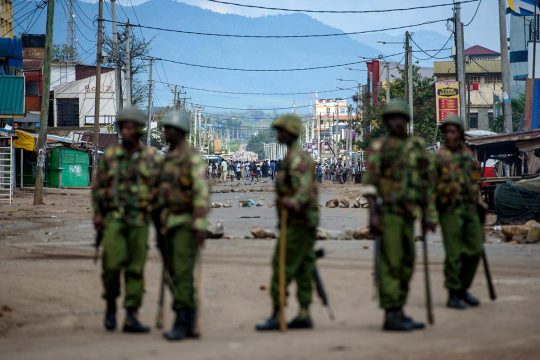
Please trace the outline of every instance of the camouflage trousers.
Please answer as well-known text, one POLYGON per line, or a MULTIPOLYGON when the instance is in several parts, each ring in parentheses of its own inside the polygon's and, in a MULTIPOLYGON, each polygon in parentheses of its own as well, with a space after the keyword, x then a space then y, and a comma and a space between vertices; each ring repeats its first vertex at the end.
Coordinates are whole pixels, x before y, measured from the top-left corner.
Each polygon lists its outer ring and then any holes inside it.
POLYGON ((415 257, 414 232, 414 221, 403 217, 403 216, 383 211, 382 218, 381 217, 383 232, 381 239, 380 262, 380 272, 379 295, 380 307, 384 309, 399 308, 403 307, 406 303, 409 290, 409 284, 413 274, 415 257))
POLYGON ((167 263, 167 268, 169 272, 172 283, 171 290, 173 297, 173 310, 196 309, 195 291, 194 282, 194 270, 199 251, 199 247, 195 238, 193 231, 190 226, 179 226, 170 230, 167 237, 168 247, 165 256, 167 263))
POLYGON ((148 225, 138 226, 132 225, 120 220, 115 220, 109 219, 105 221, 103 237, 102 278, 104 289, 103 297, 107 300, 111 300, 117 298, 121 292, 121 283, 120 278, 123 270, 125 287, 124 304, 124 308, 138 308, 142 305, 142 301, 144 290, 144 267, 147 255, 148 225))
POLYGON ((463 205, 440 213, 440 223, 446 255, 444 266, 445 283, 445 287, 450 290, 466 290, 471 286, 483 251, 482 232, 482 227, 475 206, 463 205))
MULTIPOLYGON (((308 308, 312 301, 313 273, 314 275, 315 259, 314 247, 316 236, 316 229, 294 224, 288 224, 287 228, 286 257, 286 287, 294 280, 297 286, 297 298, 301 307, 308 308)), ((274 308, 279 306, 279 241, 278 239, 272 261, 271 295, 274 308)))

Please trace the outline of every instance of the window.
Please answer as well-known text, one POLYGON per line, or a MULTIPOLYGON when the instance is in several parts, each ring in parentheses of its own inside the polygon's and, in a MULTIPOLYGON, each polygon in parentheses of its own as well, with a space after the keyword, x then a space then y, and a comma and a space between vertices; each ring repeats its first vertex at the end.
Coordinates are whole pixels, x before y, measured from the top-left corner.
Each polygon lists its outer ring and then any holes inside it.
POLYGON ((79 98, 74 99, 57 99, 57 119, 58 123, 57 126, 64 126, 79 127, 79 98))
POLYGON ((478 113, 470 113, 469 120, 469 127, 472 129, 477 129, 478 127, 478 113))
POLYGON ((346 110, 348 109, 341 107, 343 108, 339 108, 339 114, 346 114, 346 110))
POLYGON ((30 81, 26 83, 26 96, 39 96, 39 83, 36 81, 30 81))
POLYGON ((474 76, 468 75, 467 78, 468 83, 475 84, 477 84, 481 82, 481 77, 477 76, 474 76))
POLYGON ((490 84, 496 83, 500 83, 502 80, 501 81, 501 76, 486 76, 485 79, 485 83, 490 84))
POLYGON ((489 112, 488 115, 488 122, 490 129, 493 128, 494 116, 493 112, 489 112))

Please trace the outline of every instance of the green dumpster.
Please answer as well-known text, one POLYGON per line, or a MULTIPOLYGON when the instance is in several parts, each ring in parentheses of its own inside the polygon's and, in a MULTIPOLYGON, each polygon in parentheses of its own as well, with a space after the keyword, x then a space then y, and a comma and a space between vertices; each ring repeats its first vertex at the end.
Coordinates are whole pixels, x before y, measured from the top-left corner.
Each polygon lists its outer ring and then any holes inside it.
POLYGON ((47 177, 48 187, 63 188, 81 188, 89 186, 89 155, 85 152, 67 148, 54 148, 48 155, 46 167, 47 171, 46 177, 47 177))

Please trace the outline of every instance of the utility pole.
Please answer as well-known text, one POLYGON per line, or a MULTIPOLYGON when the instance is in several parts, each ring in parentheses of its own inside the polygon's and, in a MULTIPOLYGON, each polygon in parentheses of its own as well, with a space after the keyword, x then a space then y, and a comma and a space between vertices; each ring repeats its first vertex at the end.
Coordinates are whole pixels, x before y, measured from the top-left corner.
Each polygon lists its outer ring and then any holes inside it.
POLYGON ((154 58, 150 58, 149 67, 149 74, 148 95, 148 112, 147 133, 147 137, 146 142, 147 146, 150 146, 151 140, 151 133, 152 111, 152 106, 153 84, 152 80, 153 62, 154 58))
POLYGON ((38 141, 38 146, 37 171, 35 180, 34 205, 43 205, 43 175, 46 155, 48 115, 49 115, 49 100, 50 88, 51 66, 53 30, 54 12, 54 0, 49 0, 47 6, 46 36, 45 39, 45 52, 43 74, 42 93, 40 119, 40 129, 38 141))
POLYGON ((407 30, 406 35, 407 59, 407 76, 408 100, 410 117, 409 132, 412 136, 414 133, 414 98, 413 94, 414 88, 413 69, 412 54, 412 46, 410 46, 410 34, 407 30))
POLYGON ((465 64, 464 45, 463 24, 461 21, 461 4, 457 2, 454 8, 454 25, 456 48, 456 60, 457 80, 459 83, 460 111, 460 116, 465 119, 465 129, 469 130, 469 120, 466 116, 466 93, 465 89, 466 85, 466 78, 465 80, 466 72, 465 64))
POLYGON ((66 42, 68 50, 68 57, 70 61, 74 61, 76 52, 76 27, 75 23, 74 0, 68 0, 66 6, 67 4, 67 34, 66 38, 67 42, 66 42))
POLYGON ((391 98, 390 91, 390 64, 387 60, 386 63, 386 103, 388 103, 391 98))
POLYGON ((94 132, 93 141, 94 143, 92 169, 92 184, 95 184, 97 179, 97 171, 98 151, 99 135, 100 129, 99 125, 100 113, 101 78, 102 47, 103 25, 103 0, 99 0, 98 21, 98 26, 96 58, 96 76, 95 93, 94 116, 94 132))
POLYGON ((122 80, 121 71, 120 58, 120 54, 118 46, 118 35, 116 21, 116 0, 111 0, 112 31, 113 45, 113 49, 114 59, 116 64, 115 75, 115 82, 116 104, 116 108, 117 112, 123 108, 122 80))
POLYGON ((173 109, 176 110, 177 108, 177 96, 178 94, 177 90, 177 86, 176 84, 174 88, 174 92, 173 109))
POLYGON ((132 93, 131 64, 131 49, 130 24, 128 19, 125 30, 126 38, 126 69, 125 73, 126 87, 126 95, 127 105, 130 106, 132 105, 132 93))
POLYGON ((500 36, 501 58, 502 88, 503 106, 504 128, 504 133, 509 133, 513 132, 512 113, 511 101, 512 95, 510 80, 509 59, 507 37, 506 14, 506 0, 499 0, 499 18, 500 36))
POLYGON ((408 102, 408 89, 409 89, 408 85, 409 79, 408 75, 409 61, 408 50, 409 52, 409 39, 408 32, 406 32, 405 35, 405 55, 404 62, 405 60, 403 75, 404 84, 404 88, 403 99, 408 102))

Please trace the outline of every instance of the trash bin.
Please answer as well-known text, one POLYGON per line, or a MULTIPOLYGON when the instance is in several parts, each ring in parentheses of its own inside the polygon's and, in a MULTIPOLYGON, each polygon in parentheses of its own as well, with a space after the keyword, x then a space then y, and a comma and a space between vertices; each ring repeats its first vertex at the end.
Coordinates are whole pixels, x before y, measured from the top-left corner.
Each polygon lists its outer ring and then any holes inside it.
POLYGON ((83 188, 89 186, 89 157, 88 153, 82 151, 66 148, 54 148, 48 155, 46 167, 47 182, 49 187, 62 188, 83 188))

